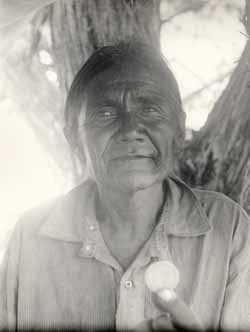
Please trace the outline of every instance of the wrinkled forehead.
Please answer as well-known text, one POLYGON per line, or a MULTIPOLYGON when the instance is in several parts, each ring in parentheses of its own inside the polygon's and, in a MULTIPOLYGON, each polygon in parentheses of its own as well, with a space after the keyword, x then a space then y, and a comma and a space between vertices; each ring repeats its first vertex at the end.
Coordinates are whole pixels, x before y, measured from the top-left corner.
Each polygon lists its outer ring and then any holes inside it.
POLYGON ((173 85, 160 73, 155 72, 141 66, 132 64, 124 64, 110 67, 104 71, 97 74, 90 83, 86 91, 88 102, 94 103, 98 100, 118 100, 123 98, 123 96, 129 92, 135 98, 151 100, 149 99, 168 102, 170 95, 174 96, 173 85))
POLYGON ((95 103, 118 100, 129 101, 123 96, 128 96, 127 92, 133 93, 133 97, 144 98, 149 102, 156 101, 161 103, 162 109, 167 110, 172 114, 181 132, 184 130, 185 116, 182 107, 180 95, 177 83, 171 71, 166 64, 163 59, 156 59, 143 53, 135 54, 126 57, 122 56, 101 55, 101 60, 99 51, 98 56, 92 56, 77 74, 73 82, 67 99, 65 111, 65 120, 68 128, 74 128, 85 118, 86 114, 91 111, 90 104, 95 105, 95 103))

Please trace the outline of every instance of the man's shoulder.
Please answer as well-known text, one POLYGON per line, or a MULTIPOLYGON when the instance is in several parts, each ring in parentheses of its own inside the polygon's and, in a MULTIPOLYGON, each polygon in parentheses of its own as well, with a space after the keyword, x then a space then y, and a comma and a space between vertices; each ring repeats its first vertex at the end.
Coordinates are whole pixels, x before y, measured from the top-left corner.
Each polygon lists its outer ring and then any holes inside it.
POLYGON ((46 223, 48 219, 55 215, 55 212, 58 211, 62 215, 69 212, 69 210, 73 210, 76 203, 80 198, 83 205, 85 200, 87 196, 86 191, 90 190, 89 189, 89 183, 84 183, 78 186, 77 186, 70 190, 46 201, 35 207, 30 209, 23 213, 18 223, 20 228, 24 229, 27 232, 31 231, 32 232, 39 229, 42 225, 46 223))
POLYGON ((36 225, 40 225, 50 214, 53 209, 65 199, 66 194, 65 193, 49 199, 25 211, 21 216, 19 222, 23 227, 31 227, 36 225))
POLYGON ((63 201, 65 200, 72 195, 72 191, 66 193, 64 193, 43 202, 36 206, 29 209, 22 214, 16 226, 28 232, 32 232, 40 228, 45 221, 47 220, 50 215, 58 206, 63 205, 63 201))
POLYGON ((242 206, 229 197, 222 193, 208 190, 200 189, 192 189, 201 204, 205 212, 208 216, 212 215, 223 220, 227 223, 233 223, 241 221, 250 227, 250 218, 242 206))
POLYGON ((192 188, 192 190, 195 194, 197 198, 202 204, 202 205, 207 204, 215 204, 227 206, 229 208, 237 208, 242 209, 240 205, 232 199, 223 193, 210 190, 194 188, 192 188))
POLYGON ((209 190, 196 188, 192 188, 192 190, 195 194, 199 200, 204 201, 208 201, 226 204, 226 205, 235 206, 235 205, 239 206, 239 204, 237 203, 229 197, 224 194, 220 192, 209 190))
POLYGON ((185 197, 188 197, 188 202, 195 202, 195 206, 198 210, 202 210, 210 220, 211 216, 215 217, 218 219, 222 219, 226 220, 230 223, 234 217, 240 217, 250 224, 250 218, 242 206, 229 197, 222 193, 210 190, 198 188, 193 188, 188 185, 179 178, 177 177, 171 177, 171 178, 180 190, 181 194, 180 193, 181 198, 185 192, 189 194, 185 197))

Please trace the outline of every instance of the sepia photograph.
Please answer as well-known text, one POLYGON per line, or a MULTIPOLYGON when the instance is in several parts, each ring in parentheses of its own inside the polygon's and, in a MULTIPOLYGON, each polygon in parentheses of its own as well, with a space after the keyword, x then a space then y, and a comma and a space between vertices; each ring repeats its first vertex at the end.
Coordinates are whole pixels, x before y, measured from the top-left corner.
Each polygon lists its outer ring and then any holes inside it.
POLYGON ((0 195, 1 199, 0 218, 0 331, 115 331, 120 332, 187 331, 250 332, 250 36, 250 0, 0 0, 0 195))

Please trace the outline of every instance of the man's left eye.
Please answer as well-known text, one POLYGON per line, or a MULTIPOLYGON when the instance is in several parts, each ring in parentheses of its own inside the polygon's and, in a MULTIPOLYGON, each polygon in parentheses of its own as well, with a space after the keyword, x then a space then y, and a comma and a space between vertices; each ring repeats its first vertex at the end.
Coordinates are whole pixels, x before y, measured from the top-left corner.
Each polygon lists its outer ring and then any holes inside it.
POLYGON ((159 115, 160 112, 158 108, 156 107, 144 107, 143 110, 143 114, 148 115, 159 115))
POLYGON ((151 113, 158 112, 158 110, 154 107, 148 107, 144 108, 144 111, 147 112, 151 113))

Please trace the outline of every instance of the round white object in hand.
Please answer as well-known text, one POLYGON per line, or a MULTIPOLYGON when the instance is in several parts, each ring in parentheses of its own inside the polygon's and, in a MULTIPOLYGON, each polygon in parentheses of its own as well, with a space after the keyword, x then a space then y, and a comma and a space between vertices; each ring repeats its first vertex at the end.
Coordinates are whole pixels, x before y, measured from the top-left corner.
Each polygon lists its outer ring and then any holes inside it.
POLYGON ((167 261, 159 261, 151 264, 147 269, 145 273, 145 282, 148 288, 153 292, 158 292, 163 290, 166 289, 174 290, 177 286, 180 278, 178 269, 176 268, 174 264, 166 260, 167 261))

